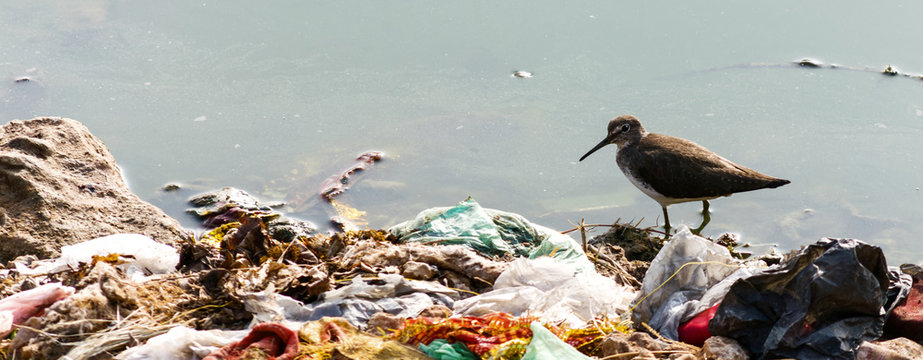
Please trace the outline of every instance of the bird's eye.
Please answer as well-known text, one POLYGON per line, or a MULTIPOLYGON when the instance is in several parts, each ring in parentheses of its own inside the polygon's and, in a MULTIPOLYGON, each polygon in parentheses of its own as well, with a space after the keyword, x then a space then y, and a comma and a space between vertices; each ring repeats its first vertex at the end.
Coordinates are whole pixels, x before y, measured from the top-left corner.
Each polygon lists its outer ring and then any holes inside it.
POLYGON ((630 125, 628 124, 623 124, 620 128, 620 132, 626 132, 630 129, 630 125))

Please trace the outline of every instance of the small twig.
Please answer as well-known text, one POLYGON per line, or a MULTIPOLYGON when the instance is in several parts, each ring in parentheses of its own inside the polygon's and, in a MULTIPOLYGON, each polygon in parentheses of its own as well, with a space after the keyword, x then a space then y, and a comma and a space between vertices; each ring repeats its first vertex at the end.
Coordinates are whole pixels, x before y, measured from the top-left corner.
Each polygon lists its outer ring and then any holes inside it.
POLYGON ((581 218, 579 226, 582 242, 583 250, 585 254, 587 251, 586 227, 585 218, 581 218))
POLYGON ((639 228, 639 227, 641 223, 642 221, 643 223, 644 217, 642 217, 642 218, 638 220, 638 222, 633 225, 635 228, 639 228))
POLYGON ((476 280, 485 284, 492 287, 494 284, 485 279, 481 278, 477 276, 472 276, 471 278, 474 280, 476 280))
MULTIPOLYGON (((585 228, 590 229, 597 227, 614 227, 614 225, 610 224, 590 224, 584 226, 585 228)), ((560 233, 565 234, 575 231, 579 230, 580 228, 579 226, 575 225, 575 227, 571 229, 564 231, 560 233)), ((573 222, 572 225, 574 225, 573 222)))
POLYGON ((287 247, 282 252, 277 260, 277 263, 281 263, 286 253, 291 247, 297 239, 292 239, 289 243, 287 247))
MULTIPOLYGON (((594 260, 594 264, 596 264, 598 262, 603 246, 599 246, 595 251, 594 260)), ((610 264, 612 262, 610 258, 609 260, 610 264)))

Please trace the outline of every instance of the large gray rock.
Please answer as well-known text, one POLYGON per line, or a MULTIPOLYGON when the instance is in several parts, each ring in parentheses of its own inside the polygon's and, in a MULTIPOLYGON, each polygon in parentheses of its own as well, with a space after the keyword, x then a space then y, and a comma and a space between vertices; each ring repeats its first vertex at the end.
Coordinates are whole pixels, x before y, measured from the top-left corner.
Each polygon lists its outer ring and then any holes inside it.
POLYGON ((115 233, 137 233, 147 235, 159 242, 171 244, 185 235, 179 222, 163 213, 159 208, 141 200, 128 189, 113 157, 103 143, 78 121, 64 118, 37 118, 25 121, 15 120, 0 127, 0 261, 6 262, 19 255, 32 254, 42 258, 58 256, 60 247, 115 233))

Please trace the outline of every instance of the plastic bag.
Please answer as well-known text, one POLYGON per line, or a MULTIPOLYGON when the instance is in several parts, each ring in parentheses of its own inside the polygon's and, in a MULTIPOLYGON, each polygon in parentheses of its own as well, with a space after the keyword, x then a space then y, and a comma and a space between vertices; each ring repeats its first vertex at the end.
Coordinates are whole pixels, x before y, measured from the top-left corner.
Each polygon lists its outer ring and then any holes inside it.
POLYGON ((388 230, 403 242, 418 242, 434 244, 462 244, 487 255, 512 254, 518 256, 534 258, 542 256, 551 256, 562 259, 575 259, 586 258, 581 249, 571 237, 550 229, 534 224, 517 214, 483 208, 471 197, 452 207, 441 207, 424 210, 413 219, 394 226, 388 230))
POLYGON ((463 343, 450 343, 444 339, 437 339, 428 344, 421 344, 417 347, 428 356, 436 360, 478 360, 481 358, 472 353, 463 343))
POLYGON ((459 296, 456 291, 436 283, 406 279, 397 274, 380 274, 376 282, 384 284, 372 284, 373 280, 354 279, 350 285, 323 293, 318 300, 308 304, 304 304, 290 297, 275 293, 272 285, 262 292, 243 294, 245 308, 254 314, 253 323, 270 321, 281 322, 301 322, 319 320, 323 317, 343 317, 354 326, 364 329, 373 314, 384 311, 399 317, 413 317, 432 305, 441 304, 451 308, 459 296))
POLYGON ((182 326, 177 326, 158 336, 148 339, 146 343, 127 349, 114 358, 121 360, 193 360, 200 359, 218 348, 240 340, 250 332, 249 330, 236 330, 232 331, 222 330, 213 330, 201 331, 182 326))
POLYGON ((709 325, 710 334, 734 338, 746 349, 758 358, 796 358, 801 359, 826 358, 853 359, 858 346, 863 342, 878 339, 882 333, 889 282, 886 261, 880 248, 852 239, 824 239, 801 250, 795 257, 780 265, 764 272, 735 282, 730 288, 709 325))
POLYGON ((14 325, 18 325, 23 323, 30 318, 40 314, 49 306, 75 293, 74 287, 64 286, 60 283, 48 283, 29 290, 22 291, 4 298, 0 300, 0 338, 4 338, 13 330, 14 325))
POLYGON ((576 360, 591 359, 574 348, 561 340, 538 322, 533 322, 530 327, 533 335, 531 341, 526 347, 526 353, 521 360, 576 360))
POLYGON ((612 279, 599 274, 592 268, 588 269, 580 263, 546 257, 542 257, 535 259, 521 258, 513 261, 494 283, 494 290, 480 295, 457 301, 454 309, 455 313, 471 316, 479 316, 496 311, 508 313, 517 316, 528 314, 541 317, 548 321, 563 321, 571 326, 578 327, 584 325, 586 321, 601 316, 615 318, 627 312, 630 301, 635 297, 636 291, 630 287, 617 285, 612 279))
POLYGON ((678 231, 666 244, 652 261, 643 281, 641 292, 634 301, 635 307, 632 316, 635 323, 646 323, 668 339, 679 340, 678 329, 680 324, 687 321, 721 301, 728 288, 736 279, 749 276, 765 267, 765 263, 760 261, 742 262, 733 258, 727 248, 695 235, 685 225, 681 225, 678 231))
POLYGON ((17 262, 15 267, 19 273, 25 275, 37 275, 61 272, 77 266, 81 263, 88 263, 92 261, 94 256, 104 256, 112 254, 127 255, 131 256, 135 260, 116 266, 124 271, 129 278, 137 282, 145 280, 147 273, 162 274, 174 271, 179 261, 179 255, 176 249, 168 245, 157 242, 145 235, 137 234, 116 234, 98 238, 73 245, 63 246, 61 250, 61 256, 53 261, 41 263, 38 267, 31 269, 17 262))

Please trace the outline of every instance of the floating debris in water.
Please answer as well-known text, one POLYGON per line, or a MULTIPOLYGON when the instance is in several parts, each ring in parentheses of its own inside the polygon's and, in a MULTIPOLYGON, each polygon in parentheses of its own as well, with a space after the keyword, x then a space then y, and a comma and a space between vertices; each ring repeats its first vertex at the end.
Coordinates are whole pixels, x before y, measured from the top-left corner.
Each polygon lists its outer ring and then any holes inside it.
POLYGON ((359 171, 366 170, 374 163, 381 160, 385 153, 378 151, 369 151, 358 156, 353 164, 338 173, 333 175, 323 182, 318 192, 320 196, 329 201, 331 201, 336 196, 343 193, 348 189, 348 185, 350 181, 350 176, 359 171))
POLYGON ((512 76, 520 78, 532 78, 533 76, 534 75, 530 72, 526 71, 515 71, 512 75, 512 76))
POLYGON ((899 74, 898 70, 890 65, 888 65, 882 72, 883 74, 891 76, 895 76, 899 74))
POLYGON ((823 66, 824 64, 820 61, 815 59, 805 58, 801 60, 796 62, 799 66, 805 67, 818 68, 823 66))
POLYGON ((716 67, 694 72, 695 73, 704 73, 718 71, 725 71, 729 69, 779 68, 791 67, 792 65, 803 68, 809 68, 816 69, 823 68, 854 71, 874 73, 882 74, 893 77, 901 76, 902 77, 923 81, 923 74, 902 72, 896 67, 889 65, 883 69, 866 66, 852 66, 833 63, 826 64, 820 60, 809 58, 801 58, 803 59, 793 61, 789 63, 747 63, 716 67))
POLYGON ((168 192, 175 191, 181 189, 182 186, 178 183, 169 183, 165 185, 164 185, 162 189, 164 191, 168 192))
POLYGON ((14 82, 15 83, 22 83, 31 81, 33 80, 29 77, 25 76, 26 77, 20 77, 15 79, 14 82))

